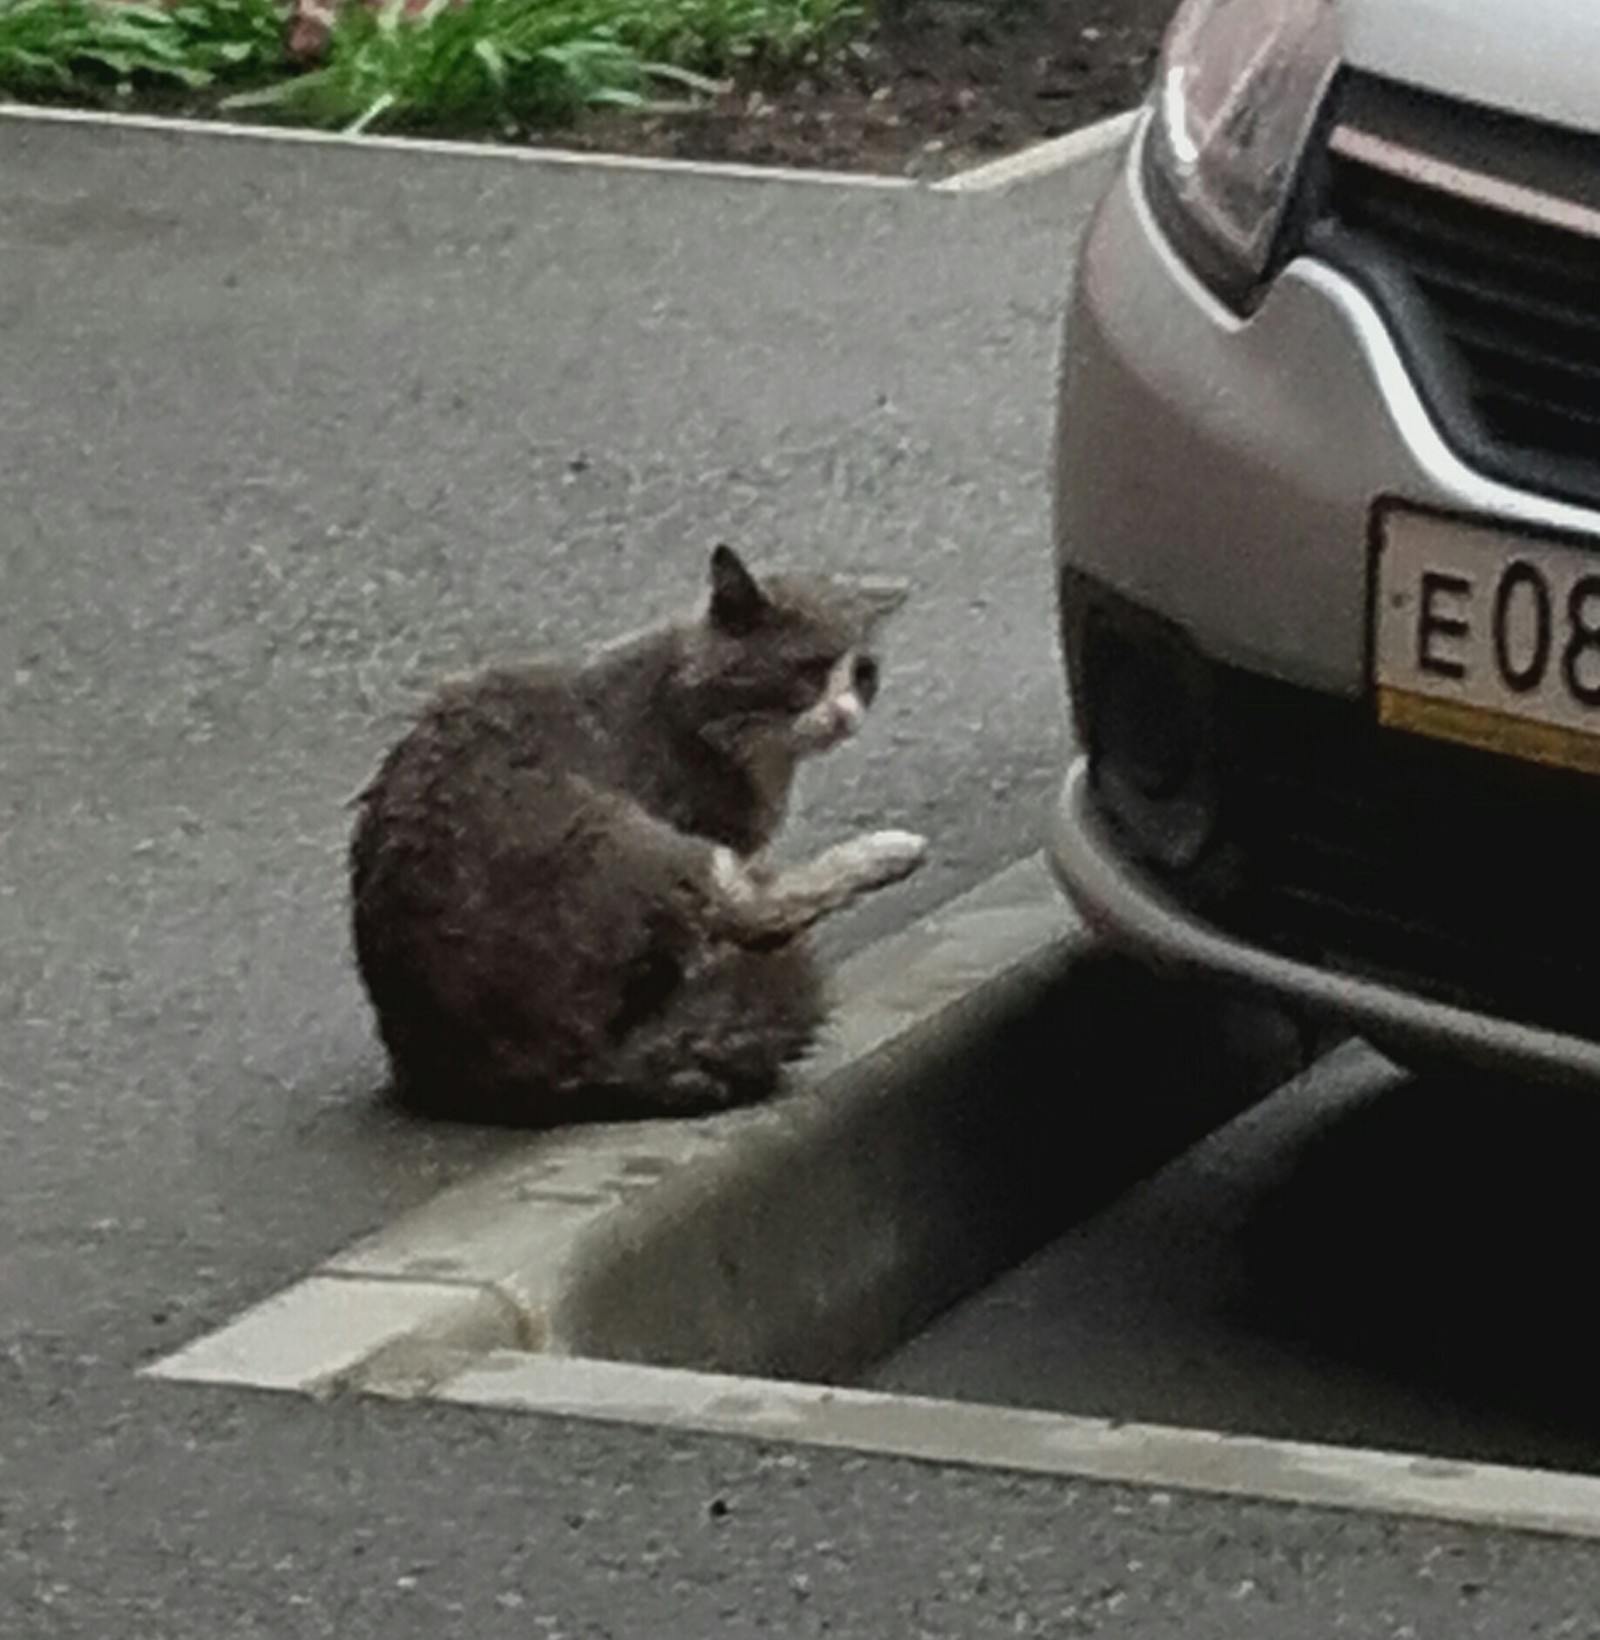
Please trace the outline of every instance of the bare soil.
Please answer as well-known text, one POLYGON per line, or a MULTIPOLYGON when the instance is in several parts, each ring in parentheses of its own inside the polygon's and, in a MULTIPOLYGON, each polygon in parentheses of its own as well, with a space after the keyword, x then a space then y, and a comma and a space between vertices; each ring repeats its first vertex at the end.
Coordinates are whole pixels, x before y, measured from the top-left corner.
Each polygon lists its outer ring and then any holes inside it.
POLYGON ((646 115, 609 113, 587 116, 575 126, 519 132, 520 140, 543 145, 655 156, 935 177, 990 160, 1135 106, 1149 87, 1161 38, 1178 0, 888 0, 876 29, 829 67, 778 76, 750 73, 707 107, 646 115))

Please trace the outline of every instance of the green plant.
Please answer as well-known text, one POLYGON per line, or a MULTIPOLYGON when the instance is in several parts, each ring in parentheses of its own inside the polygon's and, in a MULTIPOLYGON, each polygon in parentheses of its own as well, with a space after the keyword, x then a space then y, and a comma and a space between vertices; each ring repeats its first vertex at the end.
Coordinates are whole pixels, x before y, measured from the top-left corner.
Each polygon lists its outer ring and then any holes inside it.
POLYGON ((0 0, 0 92, 91 101, 167 88, 226 109, 258 109, 316 124, 358 129, 376 126, 488 130, 559 121, 591 105, 647 106, 669 92, 709 95, 734 67, 752 60, 779 67, 822 52, 862 21, 866 0, 432 0, 420 11, 399 0, 373 5, 347 0, 333 20, 324 62, 310 72, 292 74, 286 46, 287 0, 0 0))
POLYGON ((78 94, 93 98, 115 88, 154 82, 198 90, 266 75, 283 67, 285 10, 280 0, 182 0, 170 6, 125 0, 0 0, 0 87, 19 95, 78 94))
POLYGON ((858 0, 431 0, 423 11, 408 13, 404 0, 390 0, 379 8, 350 3, 334 21, 324 65, 296 79, 230 100, 233 107, 275 108, 318 123, 362 129, 372 126, 498 126, 559 120, 592 105, 642 106, 667 86, 704 94, 718 90, 715 77, 751 56, 781 62, 822 47, 862 14, 858 0))

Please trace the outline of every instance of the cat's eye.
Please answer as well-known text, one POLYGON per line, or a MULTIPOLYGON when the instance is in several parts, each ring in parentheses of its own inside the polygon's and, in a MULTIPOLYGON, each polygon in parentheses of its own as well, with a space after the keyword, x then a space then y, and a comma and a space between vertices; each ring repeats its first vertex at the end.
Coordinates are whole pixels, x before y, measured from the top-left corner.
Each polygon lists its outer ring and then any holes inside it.
POLYGON ((825 658, 817 658, 801 663, 796 670, 801 683, 808 689, 820 692, 826 689, 836 661, 825 658))
POLYGON ((856 692, 864 702, 870 703, 877 691, 879 684, 879 665, 871 656, 861 656, 855 661, 853 673, 853 684, 856 692))

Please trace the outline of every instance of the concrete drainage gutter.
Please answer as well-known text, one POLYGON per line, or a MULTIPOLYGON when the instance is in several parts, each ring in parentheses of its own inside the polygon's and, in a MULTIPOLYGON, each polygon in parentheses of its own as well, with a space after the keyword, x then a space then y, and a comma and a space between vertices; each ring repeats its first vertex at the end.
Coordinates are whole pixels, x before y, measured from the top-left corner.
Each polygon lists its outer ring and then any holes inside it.
POLYGON ((328 1394, 346 1388, 424 1394, 470 1355, 506 1349, 838 1383, 914 1332, 927 1320, 1282 1077, 1291 1047, 1247 1014, 1191 991, 1167 992, 1100 956, 1060 899, 1041 860, 1025 861, 844 964, 835 977, 839 1004, 829 1037, 786 1096, 768 1105, 707 1120, 626 1124, 536 1136, 498 1164, 325 1263, 308 1278, 147 1370, 152 1376, 328 1394))

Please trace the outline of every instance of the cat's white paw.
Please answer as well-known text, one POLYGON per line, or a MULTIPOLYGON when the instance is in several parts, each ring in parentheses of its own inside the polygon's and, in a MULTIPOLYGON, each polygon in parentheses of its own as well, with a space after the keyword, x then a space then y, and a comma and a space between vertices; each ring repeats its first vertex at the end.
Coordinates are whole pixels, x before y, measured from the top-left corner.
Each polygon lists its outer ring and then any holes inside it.
POLYGON ((874 887, 881 887, 904 879, 918 869, 928 857, 929 841, 921 835, 901 830, 882 830, 855 840, 864 880, 874 887))
POLYGON ((730 848, 718 846, 711 851, 711 880, 713 891, 731 904, 744 905, 754 900, 758 892, 757 882, 747 862, 742 859, 730 848))

